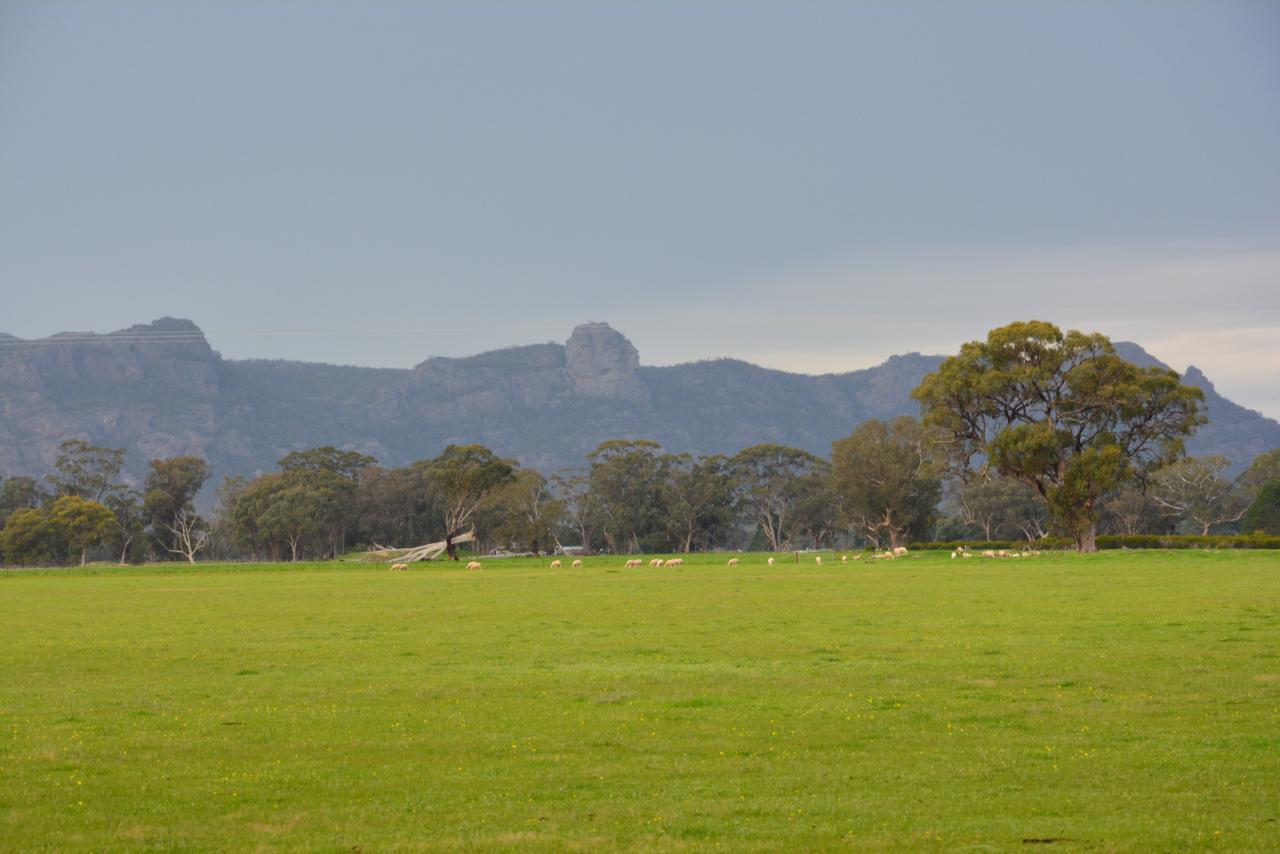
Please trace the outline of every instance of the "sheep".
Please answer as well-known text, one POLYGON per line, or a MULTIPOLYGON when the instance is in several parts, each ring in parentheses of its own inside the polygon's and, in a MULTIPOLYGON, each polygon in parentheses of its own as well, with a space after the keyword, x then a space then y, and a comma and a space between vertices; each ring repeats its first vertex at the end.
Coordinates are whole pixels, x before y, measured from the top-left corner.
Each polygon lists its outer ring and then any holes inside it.
POLYGON ((951 560, 952 559, 956 559, 958 555, 957 551, 953 550, 950 555, 951 560))
POLYGON ((974 556, 972 554, 966 551, 961 554, 962 558, 966 559, 970 559, 974 556))
POLYGON ((679 558, 667 559, 663 564, 664 567, 673 567, 682 566, 683 560, 679 558))
POLYGON ((734 558, 728 559, 727 566, 734 567, 738 566, 740 562, 738 558, 734 558))
POLYGON ((550 569, 558 569, 562 568, 562 562, 558 559, 552 561, 550 565, 550 569))
POLYGON ((481 569, 481 563, 477 561, 471 561, 465 566, 469 570, 477 570, 481 569))
POLYGON ((815 561, 816 565, 821 566, 822 564, 822 560, 821 556, 815 556, 815 561))
POLYGON ((643 561, 638 559, 632 559, 625 562, 625 568, 637 568, 643 566, 643 561))
POLYGON ((582 568, 583 564, 582 560, 576 558, 571 565, 572 568, 582 568))
POLYGON ((659 558, 655 558, 649 561, 649 567, 661 567, 664 563, 663 559, 659 558))
POLYGON ((853 556, 853 561, 858 561, 862 559, 863 556, 860 554, 853 556))
POLYGON ((769 566, 773 566, 775 562, 775 558, 771 557, 770 556, 767 560, 767 565, 769 566))
POLYGON ((893 550, 895 557, 905 556, 908 552, 908 549, 904 546, 899 546, 893 550))
POLYGON ((408 565, 404 563, 393 563, 390 568, 391 571, 408 571, 408 565))
POLYGON ((984 550, 981 555, 985 558, 994 558, 998 555, 992 550, 984 550))
POLYGON ((841 558, 841 562, 847 564, 848 562, 848 555, 842 555, 841 558))

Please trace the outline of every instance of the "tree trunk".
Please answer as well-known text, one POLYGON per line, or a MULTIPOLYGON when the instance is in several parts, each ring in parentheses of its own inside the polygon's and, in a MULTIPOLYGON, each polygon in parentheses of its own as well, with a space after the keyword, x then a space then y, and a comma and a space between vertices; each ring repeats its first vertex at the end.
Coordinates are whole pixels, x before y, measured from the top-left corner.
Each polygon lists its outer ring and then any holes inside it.
POLYGON ((445 540, 446 544, 446 550, 450 560, 455 561, 459 560, 457 549, 453 541, 451 534, 446 534, 445 540))
POLYGON ((1090 520, 1076 530, 1074 537, 1078 553, 1094 553, 1098 551, 1096 540, 1097 530, 1095 521, 1090 520))
POLYGON ((82 549, 80 556, 80 566, 84 566, 87 561, 87 548, 82 549))
POLYGON ((1202 536, 1209 536, 1213 523, 1202 523, 1202 536))

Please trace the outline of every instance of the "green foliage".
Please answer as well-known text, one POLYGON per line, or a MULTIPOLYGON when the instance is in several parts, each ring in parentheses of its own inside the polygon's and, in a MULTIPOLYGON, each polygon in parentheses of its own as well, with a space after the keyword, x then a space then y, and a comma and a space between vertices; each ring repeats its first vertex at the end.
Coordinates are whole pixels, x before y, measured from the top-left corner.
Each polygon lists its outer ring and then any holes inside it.
POLYGON ((322 447, 291 452, 278 462, 278 468, 283 472, 296 474, 317 472, 330 474, 354 483, 362 471, 377 462, 375 458, 352 451, 343 451, 331 446, 322 447))
POLYGON ((675 551, 686 552, 711 547, 728 537, 733 521, 732 485, 724 456, 714 456, 695 458, 687 454, 662 456, 659 489, 662 510, 661 517, 666 520, 667 540, 675 551))
POLYGON ((468 445, 448 445, 437 458, 416 464, 428 488, 435 493, 440 507, 445 539, 451 559, 458 560, 458 552, 452 540, 469 529, 473 524, 477 512, 493 495, 496 491, 510 483, 514 476, 516 465, 513 461, 500 458, 484 445, 472 444, 468 445))
POLYGON ((0 529, 4 526, 10 514, 19 509, 38 508, 52 497, 35 478, 24 476, 16 476, 6 479, 0 487, 0 529))
POLYGON ((20 508, 10 514, 0 535, 0 550, 6 563, 18 565, 34 565, 60 563, 62 559, 61 546, 56 537, 56 533, 49 524, 46 514, 40 508, 20 508))
POLYGON ((115 523, 115 516, 112 511, 100 503, 74 495, 64 495, 53 502, 48 512, 48 523, 54 534, 69 554, 79 554, 80 563, 84 564, 89 550, 107 541, 112 535, 115 523))
POLYGON ((665 528, 661 508, 662 468, 659 443, 647 440, 611 440, 603 443, 589 455, 588 486, 594 497, 598 518, 597 527, 607 548, 616 553, 641 552, 643 540, 652 546, 652 540, 665 528))
POLYGON ((1154 498, 1137 486, 1126 485, 1105 497, 1100 506, 1103 529, 1107 534, 1128 535, 1142 533, 1164 534, 1172 532, 1171 521, 1161 513, 1161 508, 1154 498))
POLYGON ((194 499, 210 475, 208 464, 201 458, 193 456, 178 456, 173 458, 152 460, 144 485, 143 497, 144 513, 153 537, 163 551, 176 552, 182 550, 180 520, 194 516, 194 499))
POLYGON ((735 504, 740 514, 763 531, 772 551, 783 551, 789 549, 794 532, 790 525, 792 515, 803 494, 804 478, 827 469, 828 463, 805 451, 777 444, 761 444, 744 449, 730 458, 728 465, 735 492, 735 504))
POLYGON ((958 470, 993 467, 1004 476, 1026 483, 1043 496, 1059 524, 1070 531, 1079 551, 1093 551, 1099 505, 1104 496, 1159 469, 1183 455, 1183 441, 1204 419, 1201 390, 1181 384, 1175 372, 1156 368, 1140 368, 1120 358, 1104 335, 1062 332, 1052 324, 1033 320, 991 330, 986 340, 966 343, 958 355, 949 358, 912 393, 924 409, 926 424, 944 430, 951 437, 952 463, 958 470))
POLYGON ((1280 479, 1280 447, 1256 456, 1245 471, 1243 471, 1236 482, 1253 496, 1265 485, 1274 480, 1280 479))
POLYGON ((1014 480, 994 475, 986 477, 978 476, 956 484, 946 504, 951 507, 954 520, 974 531, 976 536, 989 541, 1001 537, 1021 537, 1027 541, 1039 540, 1045 536, 1048 522, 1048 509, 1045 503, 1031 487, 1014 480))
POLYGON ((65 495, 56 499, 46 508, 23 508, 12 512, 0 534, 0 549, 7 563, 25 565, 54 563, 59 565, 74 555, 83 565, 90 550, 108 541, 114 530, 115 517, 111 511, 100 503, 74 495, 65 495))
POLYGON ((114 522, 109 540, 114 547, 122 564, 127 562, 136 545, 142 542, 145 534, 146 514, 142 494, 131 488, 121 488, 112 492, 102 503, 112 512, 114 522))
POLYGON ((1243 519, 1243 529, 1248 533, 1260 532, 1265 534, 1280 535, 1280 477, 1263 485, 1255 499, 1248 509, 1243 519))
POLYGON ((489 502, 494 518, 494 536, 507 546, 520 551, 527 551, 539 554, 553 549, 556 542, 555 531, 560 525, 564 511, 563 502, 555 498, 549 488, 547 478, 531 468, 516 471, 511 481, 497 491, 489 502))
POLYGON ((849 437, 834 442, 832 450, 832 482, 841 502, 846 522, 875 542, 886 540, 893 546, 900 546, 908 536, 923 534, 932 524, 941 492, 943 434, 909 417, 902 417, 887 423, 874 419, 862 422, 849 437))
POLYGON ((55 466, 57 473, 47 477, 58 496, 73 495, 100 502, 115 488, 125 461, 126 449, 111 449, 98 447, 79 439, 70 439, 61 443, 55 466))

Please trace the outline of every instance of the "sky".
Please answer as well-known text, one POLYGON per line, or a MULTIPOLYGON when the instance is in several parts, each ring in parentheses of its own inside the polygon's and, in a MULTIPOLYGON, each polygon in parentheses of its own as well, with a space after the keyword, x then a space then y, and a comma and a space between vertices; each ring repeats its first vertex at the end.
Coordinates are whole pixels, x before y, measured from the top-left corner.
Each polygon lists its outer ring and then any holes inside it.
POLYGON ((109 331, 168 315, 195 320, 223 356, 301 359, 378 366, 410 366, 427 358, 565 338, 576 323, 602 319, 628 335, 648 365, 727 356, 811 374, 869 367, 898 352, 949 353, 1004 322, 1035 318, 1137 342, 1179 370, 1195 363, 1233 400, 1280 418, 1280 2, 1208 2, 962 2, 412 2, 0 2, 0 331, 30 338, 65 330, 109 331))

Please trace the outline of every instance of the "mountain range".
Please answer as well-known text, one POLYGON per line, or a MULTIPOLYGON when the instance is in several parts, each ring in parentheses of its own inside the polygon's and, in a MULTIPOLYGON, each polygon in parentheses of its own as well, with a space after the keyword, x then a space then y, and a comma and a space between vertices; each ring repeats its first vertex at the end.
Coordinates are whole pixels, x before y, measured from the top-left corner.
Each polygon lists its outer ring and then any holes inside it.
MULTIPOLYGON (((827 456, 832 441, 849 434, 861 420, 919 414, 910 392, 944 357, 914 353, 896 355, 874 368, 815 376, 772 370, 734 359, 716 359, 664 367, 644 366, 630 340, 603 322, 578 325, 565 342, 512 347, 463 358, 431 358, 410 369, 383 369, 288 361, 223 359, 190 320, 166 318, 111 333, 66 333, 31 341, 0 334, 0 476, 50 473, 61 442, 70 437, 128 450, 127 477, 140 482, 151 458, 196 453, 211 462, 215 484, 224 476, 268 471, 288 451, 327 444, 367 453, 389 467, 436 455, 448 443, 478 442, 545 472, 583 465, 587 454, 608 438, 650 438, 671 452, 730 453, 759 442, 778 442, 827 456)), ((1259 453, 1280 446, 1280 423, 1222 397, 1199 369, 1187 367, 1183 381, 1204 389, 1210 419, 1189 442, 1191 454, 1224 454, 1238 471, 1259 453)), ((1142 365, 1163 365, 1134 343, 1119 343, 1120 355, 1142 365)))

